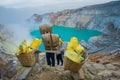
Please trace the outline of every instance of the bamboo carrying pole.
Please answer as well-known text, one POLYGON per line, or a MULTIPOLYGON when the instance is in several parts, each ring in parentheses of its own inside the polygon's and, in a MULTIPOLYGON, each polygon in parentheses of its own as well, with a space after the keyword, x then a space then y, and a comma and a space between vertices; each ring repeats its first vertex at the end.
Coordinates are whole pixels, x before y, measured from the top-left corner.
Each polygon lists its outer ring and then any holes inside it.
POLYGON ((51 45, 50 47, 52 51, 52 47, 53 41, 51 33, 50 33, 51 45))

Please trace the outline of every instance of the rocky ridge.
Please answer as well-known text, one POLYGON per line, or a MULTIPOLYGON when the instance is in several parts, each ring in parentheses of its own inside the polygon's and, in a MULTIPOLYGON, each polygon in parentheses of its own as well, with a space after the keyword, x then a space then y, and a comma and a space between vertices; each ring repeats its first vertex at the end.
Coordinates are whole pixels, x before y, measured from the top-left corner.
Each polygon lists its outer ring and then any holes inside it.
POLYGON ((115 26, 110 28, 112 29, 112 28, 116 29, 120 29, 120 24, 119 26, 120 19, 119 21, 120 15, 119 13, 120 9, 120 1, 113 1, 111 2, 97 5, 87 6, 82 8, 74 9, 69 9, 61 11, 54 13, 54 12, 41 15, 37 14, 34 14, 35 20, 38 18, 39 18, 41 19, 36 21, 42 22, 42 19, 43 21, 45 15, 48 15, 49 18, 52 25, 53 24, 58 25, 71 27, 75 27, 79 29, 92 29, 97 30, 102 32, 106 32, 107 30, 110 31, 107 28, 107 26, 113 25, 115 26))
POLYGON ((57 25, 64 26, 74 27, 78 29, 88 29, 97 30, 103 33, 102 34, 102 35, 96 37, 92 37, 88 42, 82 41, 80 42, 86 49, 88 53, 105 52, 109 52, 115 49, 120 48, 120 24, 119 26, 120 18, 120 1, 114 1, 107 3, 103 4, 88 6, 82 8, 76 9, 66 10, 55 13, 50 13, 42 15, 39 15, 43 18, 42 19, 39 23, 43 25, 45 20, 45 23, 49 23, 57 25), (47 19, 46 17, 47 15, 47 19))
POLYGON ((119 26, 120 18, 120 13, 119 15, 120 7, 120 1, 115 1, 107 3, 104 4, 89 6, 78 9, 68 10, 64 12, 68 13, 62 16, 59 16, 58 19, 55 24, 58 25, 67 26, 71 26, 75 27, 79 29, 90 29, 97 30, 103 33, 102 34, 102 35, 90 38, 88 42, 87 43, 84 41, 79 42, 85 47, 86 47, 86 49, 88 53, 105 52, 109 52, 115 49, 120 48, 120 24, 119 26))
POLYGON ((39 55, 39 63, 37 63, 32 67, 24 67, 19 63, 15 63, 15 61, 20 62, 16 60, 18 59, 12 59, 15 57, 9 55, 9 56, 5 54, 1 53, 1 54, 5 56, 1 57, 0 56, 1 61, 0 62, 0 69, 2 74, 1 77, 4 80, 36 80, 68 80, 119 80, 120 78, 120 61, 119 63, 120 57, 120 48, 109 53, 97 54, 92 54, 88 56, 88 60, 86 62, 80 70, 79 73, 73 73, 67 70, 66 72, 63 67, 64 66, 60 66, 56 65, 56 67, 50 67, 46 65, 45 56, 44 52, 39 55), (13 61, 12 63, 10 60, 11 58, 13 61), (8 62, 7 59, 8 58, 9 58, 8 62), (6 56, 7 58, 5 58, 6 56))

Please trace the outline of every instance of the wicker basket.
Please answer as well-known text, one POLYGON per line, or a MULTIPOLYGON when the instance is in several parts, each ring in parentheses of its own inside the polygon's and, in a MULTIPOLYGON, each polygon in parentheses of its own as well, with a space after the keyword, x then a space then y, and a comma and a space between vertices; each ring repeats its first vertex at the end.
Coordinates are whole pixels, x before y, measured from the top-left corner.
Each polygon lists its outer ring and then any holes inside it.
POLYGON ((34 55, 35 50, 34 50, 30 52, 25 54, 17 55, 16 55, 21 64, 26 67, 30 67, 34 65, 35 63, 35 53, 34 55))
POLYGON ((59 36, 56 34, 48 34, 50 33, 43 35, 42 38, 44 45, 46 50, 57 50, 55 49, 59 44, 59 36))
POLYGON ((43 24, 45 25, 41 25, 39 28, 41 34, 52 33, 52 29, 51 25, 47 24, 43 24))
POLYGON ((84 52, 85 60, 85 61, 84 61, 80 63, 73 62, 73 61, 66 57, 64 57, 64 69, 66 70, 70 70, 72 72, 78 72, 82 67, 86 60, 87 58, 87 54, 88 53, 84 52))

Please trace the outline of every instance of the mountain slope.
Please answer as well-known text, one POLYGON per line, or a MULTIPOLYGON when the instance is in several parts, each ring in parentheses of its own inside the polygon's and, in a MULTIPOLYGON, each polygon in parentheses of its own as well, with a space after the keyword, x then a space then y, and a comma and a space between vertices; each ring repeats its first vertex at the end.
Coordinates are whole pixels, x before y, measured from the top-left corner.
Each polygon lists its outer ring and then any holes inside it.
POLYGON ((76 9, 69 9, 65 10, 55 13, 49 13, 42 15, 38 16, 39 17, 35 16, 36 18, 36 19, 40 17, 41 16, 42 19, 35 22, 43 22, 44 18, 46 18, 47 15, 49 17, 48 21, 49 23, 49 19, 52 24, 54 24, 64 26, 75 27, 79 29, 94 29, 99 31, 104 32, 108 31, 107 26, 112 25, 114 25, 114 28, 120 29, 120 24, 119 26, 120 18, 120 1, 113 1, 111 2, 97 5, 87 6, 82 8, 76 9))
POLYGON ((117 48, 120 48, 120 23, 120 1, 113 1, 108 3, 96 5, 83 7, 83 8, 67 10, 62 11, 55 13, 48 13, 48 14, 40 15, 42 19, 41 20, 40 22, 44 23, 44 21, 42 20, 46 19, 45 15, 48 17, 47 20, 53 24, 57 25, 73 27, 79 29, 90 29, 97 30, 103 33, 101 34, 103 35, 96 37, 92 37, 87 43, 83 41, 81 43, 86 49, 88 52, 89 53, 94 53, 99 51, 104 52, 112 51, 113 50, 117 48))
POLYGON ((69 13, 65 14, 67 15, 59 16, 57 21, 54 23, 58 25, 72 26, 77 28, 81 29, 85 28, 84 29, 88 28, 86 29, 93 29, 98 30, 103 32, 107 31, 106 26, 108 26, 111 22, 116 28, 120 28, 119 21, 120 23, 120 12, 119 14, 120 8, 120 1, 116 1, 112 2, 104 4, 97 5, 84 7, 79 9, 67 11, 69 13))

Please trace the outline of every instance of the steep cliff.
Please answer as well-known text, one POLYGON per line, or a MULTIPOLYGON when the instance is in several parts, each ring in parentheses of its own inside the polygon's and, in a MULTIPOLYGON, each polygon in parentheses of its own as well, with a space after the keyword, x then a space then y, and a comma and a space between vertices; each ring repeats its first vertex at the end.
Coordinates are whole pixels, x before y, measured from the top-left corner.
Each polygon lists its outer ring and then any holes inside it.
MULTIPOLYGON (((108 28, 109 27, 110 27, 109 29, 113 30, 120 29, 120 24, 119 26, 120 18, 120 1, 114 1, 107 3, 103 4, 88 6, 82 8, 76 9, 69 9, 65 10, 55 13, 51 12, 53 13, 49 13, 42 15, 36 14, 35 16, 37 20, 37 18, 42 17, 41 18, 39 21, 40 22, 42 22, 45 17, 45 15, 47 15, 49 19, 47 20, 53 24, 65 26, 74 27, 80 29, 92 29, 100 31, 104 33, 107 33, 109 31, 108 28), (36 15, 40 15, 38 16, 38 17, 36 15)), ((38 22, 38 20, 36 21, 38 22)))
POLYGON ((67 10, 62 11, 55 13, 49 13, 42 15, 36 14, 32 16, 37 17, 34 20, 37 22, 44 23, 48 23, 64 26, 74 27, 80 29, 92 29, 100 31, 104 33, 105 34, 110 34, 116 32, 117 29, 119 32, 120 27, 120 23, 119 25, 120 19, 120 1, 113 1, 108 3, 96 5, 83 7, 83 8, 67 10), (47 20, 44 21, 44 17, 45 18, 45 20, 47 15, 47 20), (38 20, 39 19, 41 20, 38 20))
POLYGON ((98 30, 104 32, 108 31, 107 26, 108 28, 108 26, 112 28, 110 29, 116 29, 116 28, 120 29, 120 24, 119 26, 120 18, 120 12, 119 14, 120 8, 120 1, 116 1, 112 2, 104 4, 89 6, 78 9, 63 11, 67 13, 67 14, 59 16, 57 21, 54 23, 58 25, 70 26, 75 27, 79 29, 93 29, 98 30))

